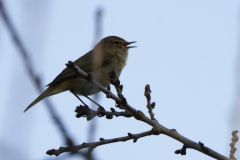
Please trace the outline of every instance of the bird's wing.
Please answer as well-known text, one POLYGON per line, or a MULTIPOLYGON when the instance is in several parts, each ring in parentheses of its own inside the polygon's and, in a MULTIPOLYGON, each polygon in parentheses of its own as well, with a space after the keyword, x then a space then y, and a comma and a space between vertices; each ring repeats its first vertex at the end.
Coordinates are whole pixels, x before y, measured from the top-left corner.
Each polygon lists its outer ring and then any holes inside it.
MULTIPOLYGON (((95 70, 104 65, 108 65, 106 64, 110 63, 110 57, 106 57, 102 58, 105 60, 99 65, 101 66, 94 66, 93 68, 93 50, 90 51, 81 57, 77 59, 74 63, 79 66, 82 70, 88 73, 93 72, 91 71, 95 70)), ((72 69, 66 67, 52 82, 47 85, 47 86, 51 86, 60 82, 65 81, 63 80, 74 78, 79 76, 81 75, 76 74, 76 72, 72 69)))

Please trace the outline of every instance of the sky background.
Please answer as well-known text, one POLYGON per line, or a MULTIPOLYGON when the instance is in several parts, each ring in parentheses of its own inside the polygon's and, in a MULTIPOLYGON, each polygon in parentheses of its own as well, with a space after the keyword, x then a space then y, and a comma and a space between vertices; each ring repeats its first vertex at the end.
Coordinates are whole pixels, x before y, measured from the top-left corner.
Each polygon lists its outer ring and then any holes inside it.
MULTIPOLYGON (((95 41, 95 14, 99 8, 103 9, 101 38, 112 35, 121 37, 128 41, 136 41, 137 48, 130 49, 127 64, 121 75, 120 80, 124 87, 123 92, 129 104, 148 115, 144 93, 145 84, 150 84, 152 92, 152 101, 156 102, 154 113, 159 123, 170 129, 174 128, 182 135, 196 142, 201 141, 208 147, 226 156, 229 155, 232 130, 240 130, 239 116, 240 112, 240 94, 239 31, 239 23, 240 3, 236 0, 201 0, 193 1, 189 0, 181 1, 177 0, 165 1, 156 0, 140 1, 113 1, 109 0, 101 1, 94 0, 90 1, 38 0, 4 0, 5 7, 25 46, 33 63, 37 75, 41 76, 42 86, 44 86, 53 80, 65 67, 65 63, 69 60, 75 60, 93 48, 95 41)), ((23 111, 39 94, 30 79, 24 65, 23 60, 12 40, 6 26, 0 18, 0 123, 0 156, 7 160, 15 159, 24 160, 41 160, 66 159, 67 154, 63 154, 57 157, 45 155, 46 151, 53 148, 57 149, 65 144, 58 129, 52 120, 43 102, 42 101, 25 113, 23 111)), ((164 135, 141 138, 135 144, 131 141, 105 145, 95 148, 93 152, 97 160, 105 160, 110 159, 119 160, 132 158, 142 160, 149 159, 210 160, 211 158, 197 151, 188 149, 186 156, 175 155, 174 151, 182 147, 181 143, 164 135)), ((76 119, 74 111, 76 106, 81 103, 68 91, 49 98, 75 143, 89 142, 89 128, 93 122, 89 122, 84 118, 76 119)), ((128 132, 138 133, 150 130, 150 126, 132 118, 114 117, 111 121, 104 118, 95 118, 94 122, 96 131, 92 141, 98 141, 101 136, 105 139, 126 136, 128 132)), ((105 98, 104 94, 100 92, 98 102, 108 110, 114 106, 114 101, 105 98)), ((238 141, 237 147, 236 158, 240 158, 240 145, 238 141)), ((68 159, 82 159, 78 157, 68 157, 68 159)), ((88 105, 92 106, 90 102, 85 100, 88 105)))

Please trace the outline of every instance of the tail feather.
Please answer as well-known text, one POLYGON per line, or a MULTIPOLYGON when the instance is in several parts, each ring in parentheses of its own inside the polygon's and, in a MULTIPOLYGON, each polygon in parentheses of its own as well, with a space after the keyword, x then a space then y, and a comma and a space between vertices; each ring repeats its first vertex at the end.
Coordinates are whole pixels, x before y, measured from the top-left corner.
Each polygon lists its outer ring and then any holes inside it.
POLYGON ((45 91, 34 100, 24 111, 25 112, 40 101, 45 98, 58 93, 63 92, 59 90, 55 90, 55 87, 48 87, 45 91))

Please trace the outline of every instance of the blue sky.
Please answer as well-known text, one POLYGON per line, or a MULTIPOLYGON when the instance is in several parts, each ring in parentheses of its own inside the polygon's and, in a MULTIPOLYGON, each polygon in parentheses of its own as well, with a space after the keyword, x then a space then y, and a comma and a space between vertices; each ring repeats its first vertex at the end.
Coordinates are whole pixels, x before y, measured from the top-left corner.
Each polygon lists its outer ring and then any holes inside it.
MULTIPOLYGON (((29 52, 37 74, 41 76, 44 86, 53 80, 65 67, 65 63, 69 60, 75 60, 90 50, 94 45, 94 34, 95 28, 94 18, 96 10, 100 7, 103 11, 102 31, 101 38, 111 35, 119 36, 128 41, 136 41, 138 47, 130 50, 126 68, 122 72, 120 79, 124 87, 123 94, 131 105, 147 114, 146 101, 144 95, 144 88, 146 84, 150 84, 152 92, 152 101, 156 102, 154 113, 159 123, 169 128, 174 128, 181 134, 196 142, 200 141, 212 149, 226 156, 229 156, 229 146, 232 130, 239 130, 239 97, 238 92, 239 34, 239 1, 216 0, 184 1, 112 1, 73 1, 54 0, 50 1, 44 0, 9 0, 5 2, 6 8, 26 47, 29 52)), ((52 121, 43 103, 39 103, 26 113, 22 111, 39 95, 29 78, 22 60, 1 18, 0 29, 0 73, 1 77, 0 92, 0 154, 7 159, 15 158, 28 159, 62 159, 48 156, 44 153, 49 149, 53 148, 57 149, 64 144, 58 130, 52 121)), ((174 151, 181 148, 182 144, 164 135, 140 138, 137 143, 128 142, 111 144, 96 148, 93 153, 101 160, 112 159, 130 159, 134 157, 139 160, 150 159, 181 159, 188 160, 213 159, 189 148, 186 156, 175 155, 174 151)), ((74 108, 80 103, 68 91, 49 98, 77 145, 89 141, 88 132, 91 123, 82 118, 80 119, 75 118, 74 108)), ((92 140, 96 142, 100 137, 107 138, 113 138, 127 135, 128 132, 137 133, 150 130, 150 126, 131 118, 115 118, 108 120, 101 118, 94 119, 96 131, 92 140)), ((107 109, 114 106, 114 102, 100 93, 99 103, 107 109)), ((236 157, 240 157, 239 150, 236 157)))

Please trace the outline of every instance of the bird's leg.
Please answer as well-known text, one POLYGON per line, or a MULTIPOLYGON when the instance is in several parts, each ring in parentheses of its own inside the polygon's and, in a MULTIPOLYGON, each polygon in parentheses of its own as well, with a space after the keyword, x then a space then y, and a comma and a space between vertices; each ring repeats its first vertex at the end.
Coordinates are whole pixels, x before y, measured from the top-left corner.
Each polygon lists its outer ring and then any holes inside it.
POLYGON ((104 108, 102 106, 87 96, 84 95, 84 97, 85 97, 95 104, 96 105, 101 108, 104 108))
POLYGON ((83 104, 86 106, 88 106, 76 95, 78 94, 75 94, 71 89, 70 91, 76 98, 77 96, 77 100, 78 98, 82 103, 83 104))

